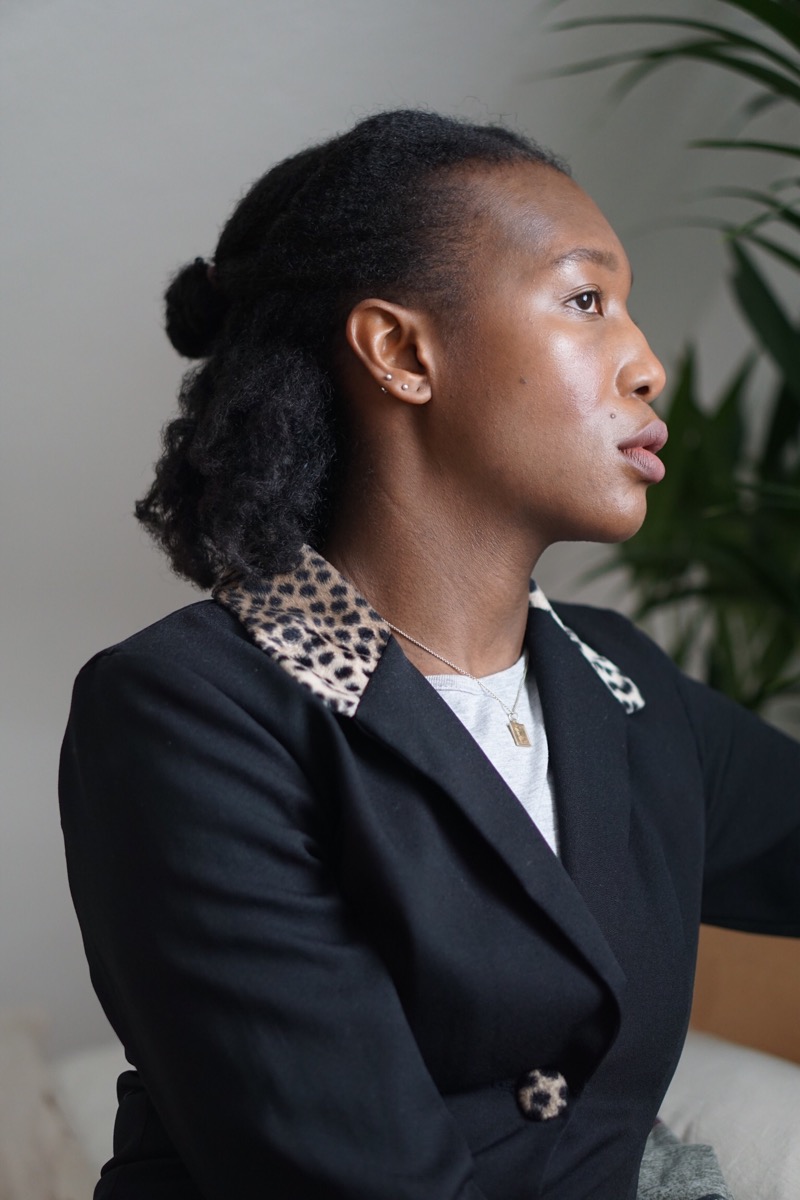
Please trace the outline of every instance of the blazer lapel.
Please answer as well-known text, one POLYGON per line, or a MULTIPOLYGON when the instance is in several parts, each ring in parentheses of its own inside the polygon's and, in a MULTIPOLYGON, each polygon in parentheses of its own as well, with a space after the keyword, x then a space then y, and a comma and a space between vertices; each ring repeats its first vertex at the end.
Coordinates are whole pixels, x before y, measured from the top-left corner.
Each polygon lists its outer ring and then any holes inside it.
MULTIPOLYGON (((425 774, 455 802, 495 850, 531 898, 563 931, 618 998, 626 980, 599 926, 562 862, 554 855, 513 794, 452 711, 405 656, 393 637, 386 647, 353 716, 357 724, 425 774)), ((591 789, 588 779, 581 788, 581 770, 564 769, 560 752, 558 773, 571 790, 578 786, 581 800, 591 789)), ((580 849, 584 835, 584 825, 570 821, 568 839, 571 853, 580 849)), ((563 651, 568 658, 581 658, 547 614, 534 614, 553 625, 554 635, 566 643, 563 651)), ((548 737, 554 740, 561 735, 548 726, 548 737)), ((556 726, 563 715, 559 706, 556 726)), ((612 697, 607 703, 617 708, 612 697)))
POLYGON ((450 796, 494 848, 530 896, 556 922, 615 992, 625 981, 611 948, 617 923, 616 882, 622 869, 628 829, 627 720, 644 703, 634 683, 563 624, 533 581, 527 635, 531 666, 540 690, 556 791, 562 858, 557 860, 511 791, 455 715, 405 657, 385 621, 337 570, 309 546, 301 547, 294 570, 254 582, 227 574, 214 589, 214 597, 240 619, 255 642, 292 676, 338 714, 356 722, 426 774, 450 796))
POLYGON ((563 865, 611 944, 618 917, 617 884, 624 866, 630 819, 630 793, 628 779, 628 725, 637 715, 629 715, 608 689, 594 669, 547 612, 533 608, 529 615, 527 641, 532 671, 539 688, 553 774, 560 835, 560 849, 563 865))

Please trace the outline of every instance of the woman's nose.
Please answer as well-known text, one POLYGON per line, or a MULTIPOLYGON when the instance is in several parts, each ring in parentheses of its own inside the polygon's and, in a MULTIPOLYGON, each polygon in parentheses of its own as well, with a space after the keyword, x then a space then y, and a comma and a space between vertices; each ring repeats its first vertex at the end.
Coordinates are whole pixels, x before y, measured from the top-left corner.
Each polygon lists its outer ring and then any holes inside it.
POLYGON ((635 337, 633 345, 629 349, 628 356, 619 374, 618 383, 620 393, 623 397, 636 396, 648 403, 653 403, 664 389, 666 382, 666 373, 662 363, 652 350, 645 336, 638 327, 634 326, 635 337))

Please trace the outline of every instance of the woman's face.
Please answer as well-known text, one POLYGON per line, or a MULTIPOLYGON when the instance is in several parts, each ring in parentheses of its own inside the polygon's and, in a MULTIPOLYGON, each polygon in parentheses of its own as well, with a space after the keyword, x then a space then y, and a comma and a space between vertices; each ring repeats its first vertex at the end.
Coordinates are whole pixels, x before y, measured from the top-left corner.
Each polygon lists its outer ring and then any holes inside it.
POLYGON ((472 176, 483 210, 473 253, 466 315, 441 330, 431 376, 433 391, 428 423, 428 447, 440 469, 457 475, 459 485, 495 520, 521 524, 547 544, 559 540, 619 541, 633 535, 645 516, 647 487, 661 478, 664 469, 654 455, 666 439, 666 429, 649 408, 664 386, 664 370, 626 309, 631 282, 629 263, 620 242, 595 204, 574 182, 551 168, 525 164, 472 176))

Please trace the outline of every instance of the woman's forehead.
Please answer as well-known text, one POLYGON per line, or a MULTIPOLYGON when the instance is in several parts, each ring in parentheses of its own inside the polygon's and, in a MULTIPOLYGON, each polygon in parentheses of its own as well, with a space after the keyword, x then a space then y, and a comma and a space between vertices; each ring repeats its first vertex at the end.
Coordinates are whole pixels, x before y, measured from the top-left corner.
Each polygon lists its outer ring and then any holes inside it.
POLYGON ((487 248, 524 249, 526 257, 533 255, 541 265, 557 268, 579 261, 591 262, 611 270, 627 269, 627 258, 618 237, 599 208, 583 189, 569 177, 546 164, 520 163, 503 169, 483 172, 473 178, 472 185, 477 189, 481 221, 481 240, 487 248))

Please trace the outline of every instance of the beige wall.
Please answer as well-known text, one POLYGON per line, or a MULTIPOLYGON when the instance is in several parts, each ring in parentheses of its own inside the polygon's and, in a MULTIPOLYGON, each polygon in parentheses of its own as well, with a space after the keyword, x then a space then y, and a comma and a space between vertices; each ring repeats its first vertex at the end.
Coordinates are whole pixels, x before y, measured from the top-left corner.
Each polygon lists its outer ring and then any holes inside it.
MULTIPOLYGON (((711 234, 640 231, 675 211, 680 193, 701 182, 702 162, 680 148, 702 112, 712 122, 730 101, 724 81, 684 70, 656 82, 612 119, 600 118, 606 83, 597 77, 549 83, 533 77, 556 61, 593 48, 585 35, 571 46, 547 33, 532 0, 290 0, 5 0, 0 12, 3 89, 2 403, 2 729, 3 836, 0 840, 0 1004, 41 1004, 53 1018, 53 1048, 69 1048, 107 1035, 92 994, 66 886, 55 794, 57 755, 74 675, 87 656, 198 595, 172 577, 134 524, 130 507, 148 483, 160 427, 170 412, 182 367, 160 331, 160 297, 167 274, 184 260, 211 252, 218 227, 244 186, 276 159, 383 106, 423 105, 479 119, 501 115, 569 157, 579 178, 602 204, 628 244, 636 268, 635 312, 666 359, 695 327, 719 284, 720 257, 711 234)), ((548 555, 542 580, 559 591, 586 561, 584 549, 548 555)), ((579 0, 570 11, 597 9, 591 0, 579 0)))

